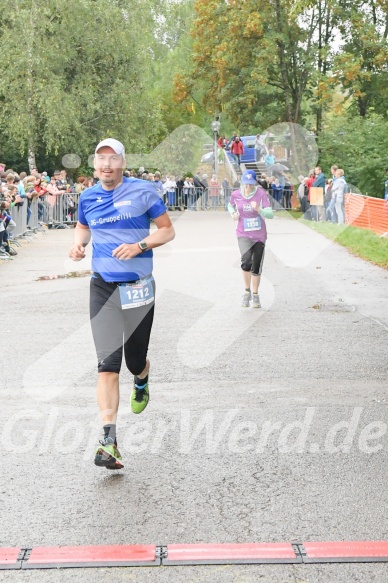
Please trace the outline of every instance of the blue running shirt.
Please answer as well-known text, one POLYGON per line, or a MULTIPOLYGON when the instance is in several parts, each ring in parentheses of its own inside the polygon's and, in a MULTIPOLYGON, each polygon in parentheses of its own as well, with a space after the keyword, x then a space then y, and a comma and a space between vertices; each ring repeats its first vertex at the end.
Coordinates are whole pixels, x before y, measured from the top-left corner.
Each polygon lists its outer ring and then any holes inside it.
POLYGON ((150 218, 155 219, 166 212, 166 208, 152 183, 140 179, 123 177, 123 183, 113 190, 109 191, 103 189, 100 183, 85 190, 80 196, 78 211, 78 220, 81 224, 90 228, 92 235, 92 270, 99 273, 106 282, 127 282, 141 279, 152 273, 153 265, 153 250, 148 250, 131 259, 125 260, 119 260, 111 255, 113 250, 124 243, 137 243, 149 235, 150 225, 150 218))

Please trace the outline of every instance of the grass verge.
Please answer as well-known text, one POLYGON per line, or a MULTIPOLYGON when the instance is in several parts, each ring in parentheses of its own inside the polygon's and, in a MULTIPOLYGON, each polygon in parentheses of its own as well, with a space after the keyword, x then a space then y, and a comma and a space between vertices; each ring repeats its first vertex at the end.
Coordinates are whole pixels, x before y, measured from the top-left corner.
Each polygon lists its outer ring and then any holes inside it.
POLYGON ((276 215, 290 220, 295 219, 317 232, 345 247, 353 254, 385 269, 388 269, 388 238, 383 238, 372 231, 346 225, 341 225, 324 222, 318 223, 302 219, 303 212, 293 210, 287 211, 277 211, 276 215))
POLYGON ((388 239, 381 237, 372 231, 346 225, 340 225, 328 223, 314 223, 301 219, 301 222, 308 225, 309 227, 341 245, 347 248, 350 252, 379 266, 388 269, 388 239))

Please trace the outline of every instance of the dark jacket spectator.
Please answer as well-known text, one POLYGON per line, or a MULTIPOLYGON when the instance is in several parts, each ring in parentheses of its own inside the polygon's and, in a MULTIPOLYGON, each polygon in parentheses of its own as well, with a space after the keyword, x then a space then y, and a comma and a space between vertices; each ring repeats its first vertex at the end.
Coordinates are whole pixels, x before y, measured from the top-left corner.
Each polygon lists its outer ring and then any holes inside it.
POLYGON ((312 185, 314 187, 325 188, 325 176, 322 171, 320 167, 316 167, 315 172, 315 179, 312 185))

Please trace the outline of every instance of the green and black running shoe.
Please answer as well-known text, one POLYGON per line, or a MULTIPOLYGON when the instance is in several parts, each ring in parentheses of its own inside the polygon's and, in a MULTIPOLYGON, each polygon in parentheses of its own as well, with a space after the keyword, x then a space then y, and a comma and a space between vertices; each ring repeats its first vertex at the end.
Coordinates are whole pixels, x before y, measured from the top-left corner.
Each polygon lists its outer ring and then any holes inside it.
POLYGON ((100 440, 100 446, 97 448, 94 460, 95 465, 106 468, 112 470, 122 469, 124 466, 122 462, 122 458, 117 446, 112 438, 108 437, 100 440))
POLYGON ((142 412, 146 407, 149 401, 149 391, 148 382, 143 388, 138 388, 135 383, 131 396, 131 408, 133 413, 138 414, 142 412))

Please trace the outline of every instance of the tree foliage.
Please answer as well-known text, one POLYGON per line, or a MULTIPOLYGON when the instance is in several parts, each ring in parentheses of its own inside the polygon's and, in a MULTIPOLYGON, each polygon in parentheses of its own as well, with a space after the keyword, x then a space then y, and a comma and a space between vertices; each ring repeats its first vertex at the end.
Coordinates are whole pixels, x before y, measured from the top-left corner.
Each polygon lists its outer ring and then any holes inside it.
POLYGON ((372 107, 381 113, 386 115, 388 111, 388 94, 386 90, 388 79, 388 4, 386 0, 345 0, 340 2, 337 9, 338 19, 338 27, 343 41, 343 45, 334 60, 332 73, 328 80, 335 83, 340 82, 347 94, 353 96, 357 105, 359 114, 363 117, 367 115, 368 109, 372 107))
POLYGON ((280 121, 300 122, 303 116, 302 101, 309 88, 309 82, 314 74, 319 48, 317 33, 323 17, 316 7, 316 3, 296 2, 292 0, 230 0, 226 2, 218 0, 196 0, 195 7, 197 16, 193 30, 194 43, 194 80, 205 79, 209 85, 205 100, 214 109, 227 109, 237 125, 245 124, 248 118, 252 119, 252 114, 262 127, 280 121))
POLYGON ((128 148, 136 148, 138 152, 149 146, 162 122, 161 113, 147 89, 148 54, 152 33, 147 33, 147 21, 152 19, 145 3, 138 0, 129 2, 117 0, 80 0, 76 3, 72 0, 6 0, 0 0, 0 43, 3 73, 0 77, 0 123, 3 130, 0 144, 1 150, 18 150, 21 154, 42 152, 52 155, 74 152, 87 157, 96 142, 107 135, 114 135, 123 141, 128 148))
POLYGON ((345 170, 346 180, 357 187, 361 193, 376 197, 383 197, 384 187, 384 169, 387 165, 387 148, 388 120, 379 114, 372 114, 364 118, 348 114, 348 115, 334 117, 329 126, 322 132, 319 143, 320 151, 320 163, 323 168, 328 169, 334 164, 345 170))
POLYGON ((388 27, 387 0, 227 0, 195 0, 196 17, 192 33, 194 40, 194 73, 192 81, 176 83, 176 97, 182 101, 190 100, 193 88, 201 81, 207 86, 203 101, 214 111, 228 111, 236 125, 246 125, 253 120, 262 128, 279 121, 303 122, 310 108, 315 112, 317 130, 321 130, 322 118, 334 88, 341 87, 347 98, 354 97, 359 105, 359 113, 365 116, 369 106, 373 106, 385 115, 388 96, 384 88, 386 84, 388 48, 387 41, 388 27))
MULTIPOLYGON (((83 167, 99 139, 112 135, 122 140, 130 154, 150 153, 179 126, 194 124, 210 133, 210 121, 222 111, 222 134, 235 130, 247 135, 286 121, 317 128, 322 159, 338 160, 349 146, 339 141, 336 123, 351 124, 367 152, 374 151, 373 134, 368 132, 373 115, 384 125, 388 115, 388 0, 98 0, 0 0, 0 44, 2 71, 0 78, 0 160, 25 167, 27 156, 52 169, 46 162, 59 164, 63 155, 73 152, 81 156, 83 167)), ((367 156, 370 169, 388 165, 382 143, 374 161, 367 156)), ((381 178, 376 175, 372 190, 378 192, 381 178)), ((356 179, 358 172, 352 167, 351 174, 356 179)))
POLYGON ((209 122, 212 117, 212 112, 207 110, 203 102, 204 93, 207 89, 205 84, 199 78, 191 87, 189 96, 185 86, 191 82, 193 70, 192 52, 193 48, 193 39, 191 35, 195 13, 193 8, 194 0, 184 0, 171 2, 171 0, 161 0, 158 6, 159 12, 156 36, 155 57, 152 63, 153 77, 154 81, 152 90, 160 105, 165 125, 165 132, 163 138, 175 130, 179 125, 194 124, 209 131, 209 122), (184 95, 180 94, 183 89, 184 95))

